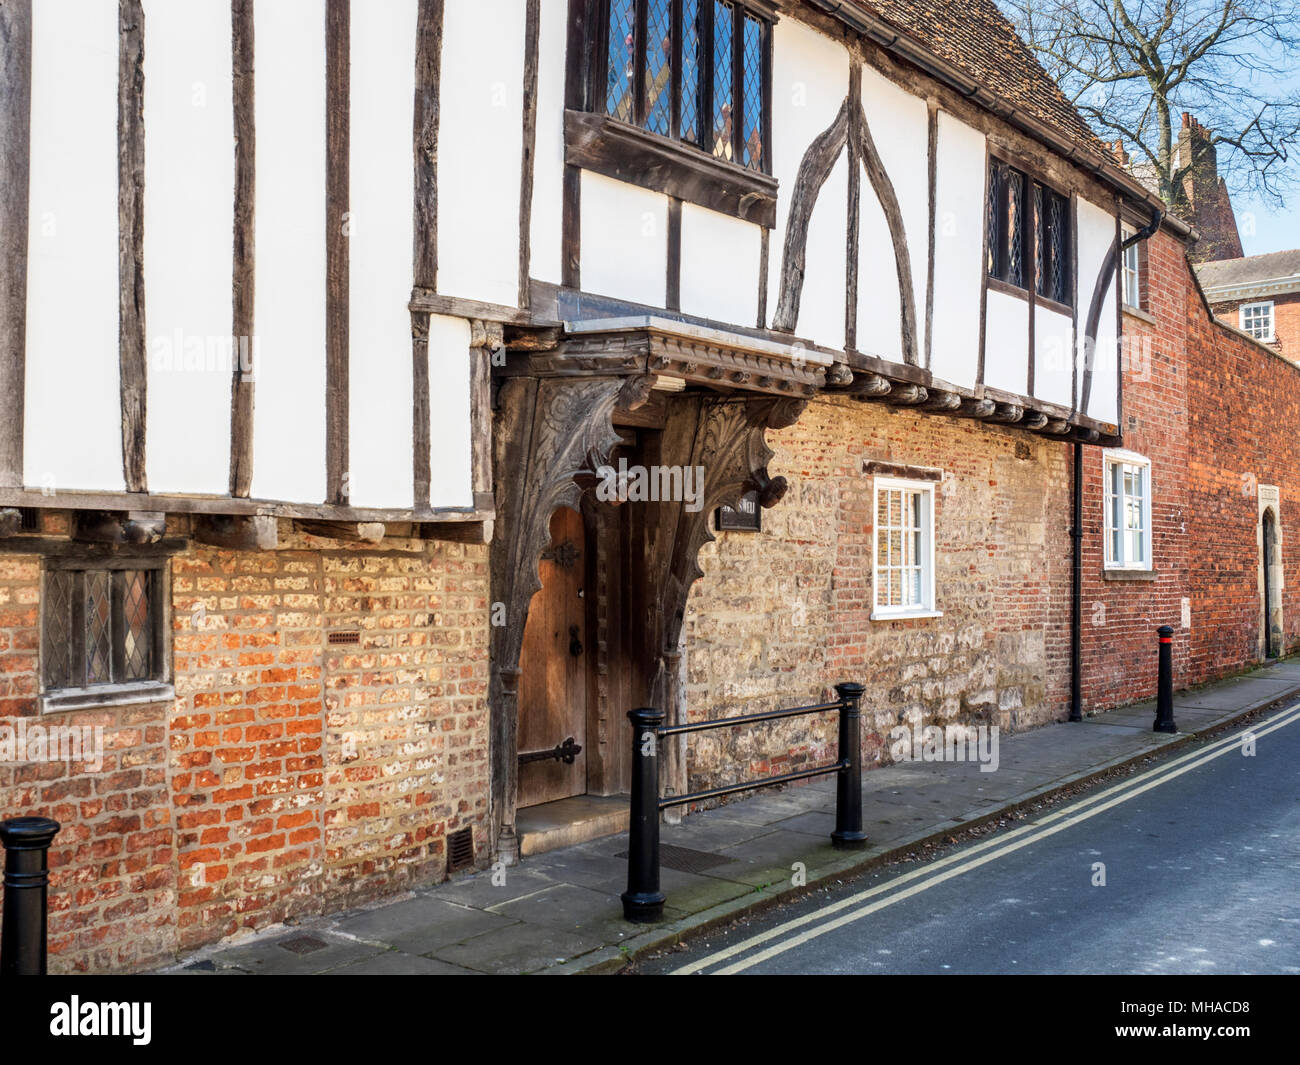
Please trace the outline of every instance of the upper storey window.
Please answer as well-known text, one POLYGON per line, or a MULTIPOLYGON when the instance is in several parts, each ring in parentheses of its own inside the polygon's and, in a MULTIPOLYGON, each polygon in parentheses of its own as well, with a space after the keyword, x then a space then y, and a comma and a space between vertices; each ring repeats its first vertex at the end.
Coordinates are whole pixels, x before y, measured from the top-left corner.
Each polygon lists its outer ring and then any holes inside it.
POLYGON ((987 270, 989 277, 1027 291, 1031 288, 1039 297, 1066 305, 1072 304, 1072 240, 1069 199, 1004 162, 993 160, 989 177, 986 215, 987 237, 987 270))
POLYGON ((736 0, 606 0, 604 112, 612 118, 694 145, 716 157, 764 174, 770 171, 770 20, 757 8, 736 0))

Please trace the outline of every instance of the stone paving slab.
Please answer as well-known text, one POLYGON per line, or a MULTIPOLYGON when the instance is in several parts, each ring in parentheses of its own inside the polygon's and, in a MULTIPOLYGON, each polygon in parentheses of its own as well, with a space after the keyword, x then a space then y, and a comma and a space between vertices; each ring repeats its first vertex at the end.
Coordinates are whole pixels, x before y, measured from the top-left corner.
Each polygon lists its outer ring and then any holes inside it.
POLYGON ((869 771, 863 777, 863 817, 869 840, 863 851, 835 850, 828 837, 834 826, 835 784, 829 779, 732 802, 661 827, 661 842, 705 853, 690 872, 664 865, 660 880, 667 897, 664 921, 647 927, 623 921, 619 895, 626 883, 626 834, 557 849, 512 868, 473 874, 379 905, 266 930, 242 941, 203 949, 165 971, 215 975, 276 974, 466 975, 470 974, 615 972, 644 951, 658 949, 776 901, 796 889, 790 883, 792 863, 805 863, 808 888, 847 877, 1061 790, 1228 724, 1255 709, 1300 693, 1300 658, 1176 696, 1177 736, 1153 733, 1154 704, 1149 701, 1106 714, 1001 737, 998 771, 983 774, 975 763, 912 762, 869 771))

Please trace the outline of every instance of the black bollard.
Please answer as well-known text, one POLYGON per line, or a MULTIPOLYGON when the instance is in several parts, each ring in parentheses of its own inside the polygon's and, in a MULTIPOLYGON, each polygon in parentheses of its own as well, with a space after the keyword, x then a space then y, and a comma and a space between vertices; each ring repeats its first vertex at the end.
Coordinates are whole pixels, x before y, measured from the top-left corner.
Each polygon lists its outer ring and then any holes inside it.
POLYGON ((621 896, 626 920, 637 923, 651 923, 662 919, 665 896, 660 889, 659 818, 658 728, 664 720, 663 712, 653 708, 642 708, 627 712, 633 728, 633 763, 628 860, 628 889, 621 896))
POLYGON ((1172 646, 1173 627, 1164 624, 1158 630, 1158 679, 1157 712, 1153 728, 1154 732, 1173 733, 1178 732, 1173 713, 1172 646))
POLYGON ((839 849, 860 849, 866 845, 867 839, 862 822, 861 762, 860 733, 860 702, 865 691, 864 685, 846 681, 834 686, 841 703, 839 711, 839 760, 848 763, 837 772, 836 827, 831 836, 833 846, 839 849))
POLYGON ((47 901, 48 879, 47 853, 53 839, 62 826, 56 820, 40 817, 21 817, 0 822, 0 843, 5 848, 3 917, 0 926, 0 975, 45 975, 47 971, 47 901))

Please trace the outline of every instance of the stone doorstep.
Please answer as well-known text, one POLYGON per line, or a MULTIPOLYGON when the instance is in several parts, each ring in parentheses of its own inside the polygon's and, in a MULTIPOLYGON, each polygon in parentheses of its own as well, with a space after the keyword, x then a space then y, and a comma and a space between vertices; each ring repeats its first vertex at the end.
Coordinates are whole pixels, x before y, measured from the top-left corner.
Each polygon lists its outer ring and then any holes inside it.
POLYGON ((537 855, 572 845, 627 831, 630 821, 630 801, 628 796, 613 796, 609 797, 581 795, 521 809, 516 814, 516 825, 520 838, 520 854, 525 857, 537 855))
MULTIPOLYGON (((808 868, 805 887, 784 886, 772 892, 749 893, 700 912, 652 928, 615 946, 608 946, 546 969, 544 973, 553 975, 618 973, 639 957, 719 927, 745 916, 768 910, 790 897, 798 896, 896 860, 928 844, 941 842, 945 837, 997 820, 1124 766, 1144 760, 1156 751, 1171 752, 1206 734, 1231 725, 1265 707, 1282 703, 1300 693, 1300 684, 1286 692, 1275 693, 1226 712, 1211 720, 1103 762, 1067 775, 1008 799, 1005 805, 962 821, 949 821, 920 830, 887 846, 852 852, 808 868)), ((1230 686, 1243 677, 1224 682, 1225 689, 1230 686)))

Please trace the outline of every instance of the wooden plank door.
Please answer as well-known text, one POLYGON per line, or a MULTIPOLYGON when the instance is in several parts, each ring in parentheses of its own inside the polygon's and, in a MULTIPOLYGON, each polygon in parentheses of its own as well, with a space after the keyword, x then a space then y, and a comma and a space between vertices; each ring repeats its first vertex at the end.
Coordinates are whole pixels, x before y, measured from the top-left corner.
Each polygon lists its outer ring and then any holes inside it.
POLYGON ((570 738, 583 749, 571 764, 553 760, 520 763, 517 806, 524 807, 586 793, 587 660, 586 617, 584 590, 587 566, 587 545, 583 517, 574 511, 563 507, 551 517, 551 541, 539 565, 542 587, 531 602, 520 658, 518 753, 550 750, 570 738))

